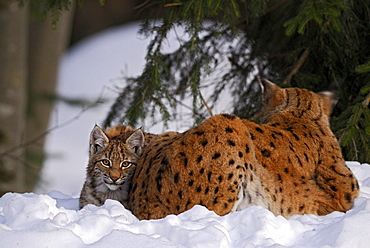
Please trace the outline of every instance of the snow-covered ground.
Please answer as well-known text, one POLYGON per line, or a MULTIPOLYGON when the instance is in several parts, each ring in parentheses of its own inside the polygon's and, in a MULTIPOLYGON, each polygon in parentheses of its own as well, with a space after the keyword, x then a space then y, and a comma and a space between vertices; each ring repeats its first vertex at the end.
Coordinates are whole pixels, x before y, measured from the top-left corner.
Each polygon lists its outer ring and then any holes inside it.
MULTIPOLYGON (((106 31, 79 44, 68 53, 63 60, 59 80, 58 93, 65 97, 79 97, 93 101, 99 98, 111 100, 87 110, 58 103, 55 108, 50 127, 58 126, 47 138, 47 152, 49 156, 44 169, 40 185, 34 193, 23 194, 9 193, 0 198, 0 247, 140 247, 301 247, 370 247, 370 165, 353 162, 347 163, 359 180, 361 192, 360 197, 355 202, 354 208, 346 213, 335 212, 326 216, 319 217, 312 215, 294 216, 288 219, 280 216, 275 216, 267 210, 260 207, 253 207, 221 217, 201 206, 197 206, 177 216, 171 215, 159 220, 140 221, 116 201, 108 200, 102 207, 90 206, 78 211, 78 196, 85 178, 85 169, 88 157, 88 144, 89 134, 95 123, 101 123, 118 92, 114 89, 121 86, 123 76, 135 76, 141 72, 148 40, 138 40, 136 33, 138 25, 135 24, 106 31)), ((177 123, 170 123, 170 130, 181 131, 184 126, 177 123)), ((161 126, 155 126, 150 132, 162 132, 161 126)), ((227 112, 227 109, 218 109, 214 113, 227 112)))
POLYGON ((29 248, 52 247, 136 247, 198 247, 202 248, 231 247, 325 247, 370 247, 370 165, 353 162, 347 162, 349 166, 359 180, 361 192, 359 198, 355 200, 354 208, 346 213, 335 212, 326 216, 304 215, 298 215, 287 219, 281 216, 275 216, 267 210, 261 207, 253 207, 221 217, 201 206, 197 206, 177 216, 171 215, 159 220, 140 221, 116 201, 109 200, 101 207, 89 205, 78 211, 78 198, 65 195, 57 191, 53 191, 46 195, 29 193, 25 194, 9 193, 0 198, 0 233, 1 247, 25 247, 29 248))

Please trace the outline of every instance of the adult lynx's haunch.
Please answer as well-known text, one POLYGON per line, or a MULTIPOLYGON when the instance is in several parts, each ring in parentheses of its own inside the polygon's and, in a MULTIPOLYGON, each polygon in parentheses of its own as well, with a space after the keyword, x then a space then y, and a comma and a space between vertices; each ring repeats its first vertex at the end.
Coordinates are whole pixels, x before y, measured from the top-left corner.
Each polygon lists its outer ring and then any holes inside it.
POLYGON ((220 215, 255 205, 263 206, 277 215, 288 216, 294 214, 314 214, 323 215, 335 211, 348 211, 358 195, 358 184, 353 174, 345 164, 337 140, 330 129, 328 116, 331 110, 331 94, 316 94, 305 89, 291 88, 283 89, 265 80, 263 83, 265 107, 264 112, 264 124, 260 125, 228 114, 216 115, 205 121, 199 126, 165 141, 160 136, 145 148, 140 158, 131 182, 128 205, 132 212, 140 219, 162 218, 169 214, 178 214, 198 204, 204 206, 220 215))
POLYGON ((126 207, 128 187, 135 167, 144 145, 144 135, 140 129, 134 131, 131 127, 119 126, 111 128, 105 132, 96 125, 90 134, 90 157, 87 169, 87 174, 85 183, 81 192, 79 205, 81 209, 88 204, 94 204, 98 206, 103 205, 106 199, 112 199, 120 201, 126 207))

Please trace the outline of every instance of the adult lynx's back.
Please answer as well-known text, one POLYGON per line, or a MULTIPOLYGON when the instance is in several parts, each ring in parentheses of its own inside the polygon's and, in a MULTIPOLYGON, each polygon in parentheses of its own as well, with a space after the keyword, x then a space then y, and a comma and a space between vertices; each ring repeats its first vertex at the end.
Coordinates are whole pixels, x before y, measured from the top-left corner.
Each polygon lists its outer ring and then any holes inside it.
POLYGON ((339 145, 329 126, 329 116, 331 109, 331 94, 316 94, 304 89, 293 88, 283 89, 265 80, 263 83, 265 107, 264 114, 264 124, 258 124, 227 114, 215 115, 198 126, 184 133, 175 135, 171 139, 159 137, 145 148, 136 168, 130 188, 128 206, 139 219, 162 218, 169 214, 177 214, 189 209, 195 205, 203 205, 221 215, 255 205, 263 206, 277 215, 288 216, 294 214, 314 214, 323 215, 335 211, 348 211, 358 195, 358 186, 357 181, 343 160, 339 145))

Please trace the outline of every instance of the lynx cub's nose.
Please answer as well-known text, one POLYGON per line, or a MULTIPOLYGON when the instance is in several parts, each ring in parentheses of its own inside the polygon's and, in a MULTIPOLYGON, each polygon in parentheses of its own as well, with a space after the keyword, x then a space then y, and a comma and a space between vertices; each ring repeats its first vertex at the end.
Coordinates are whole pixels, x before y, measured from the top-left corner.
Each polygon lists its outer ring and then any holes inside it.
POLYGON ((111 178, 113 182, 116 182, 119 178, 115 176, 111 176, 110 178, 111 178))

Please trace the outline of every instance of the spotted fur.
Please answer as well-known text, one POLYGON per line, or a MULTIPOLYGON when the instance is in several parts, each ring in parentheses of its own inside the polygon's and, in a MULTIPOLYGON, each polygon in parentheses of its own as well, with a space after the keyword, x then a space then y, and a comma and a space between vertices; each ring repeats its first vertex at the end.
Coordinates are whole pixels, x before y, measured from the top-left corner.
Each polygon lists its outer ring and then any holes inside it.
POLYGON ((358 182, 344 162, 339 145, 329 126, 329 116, 332 104, 332 95, 328 93, 314 93, 304 89, 292 88, 283 89, 266 80, 262 82, 264 94, 263 99, 265 103, 263 124, 259 124, 227 114, 216 115, 189 131, 169 137, 164 134, 159 136, 145 148, 140 158, 130 186, 128 207, 140 219, 151 219, 162 218, 169 214, 178 214, 196 205, 202 205, 222 216, 223 215, 255 205, 263 206, 277 215, 289 216, 295 214, 311 214, 324 215, 334 211, 348 211, 358 195, 358 182))

